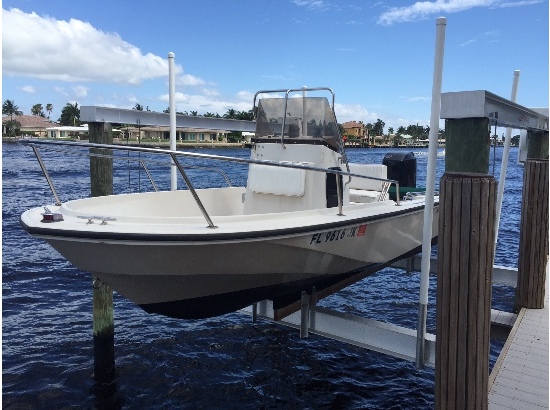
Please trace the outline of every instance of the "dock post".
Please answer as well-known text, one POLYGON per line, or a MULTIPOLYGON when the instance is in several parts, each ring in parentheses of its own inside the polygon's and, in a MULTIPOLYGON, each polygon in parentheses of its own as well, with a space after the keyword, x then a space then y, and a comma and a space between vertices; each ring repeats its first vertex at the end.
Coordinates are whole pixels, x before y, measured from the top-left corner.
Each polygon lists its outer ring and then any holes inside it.
MULTIPOLYGON (((94 351, 94 377, 97 382, 109 382, 114 375, 115 366, 114 355, 114 327, 113 292, 111 288, 97 278, 94 278, 93 287, 93 329, 94 351)), ((98 196, 111 195, 113 191, 113 159, 90 156, 91 196, 98 196)), ((89 123, 89 143, 113 144, 112 129, 110 123, 89 123)), ((111 154, 110 150, 91 148, 90 154, 111 154)), ((93 257, 100 257, 99 254, 93 257)))
POLYGON ((446 120, 446 171, 440 182, 438 243, 435 391, 435 409, 488 409, 491 290, 496 194, 497 185, 493 176, 487 175, 489 168, 489 121, 486 117, 446 120))
POLYGON ((549 217, 548 204, 549 200, 548 139, 548 132, 528 133, 528 157, 524 166, 521 219, 518 270, 518 279, 515 298, 515 310, 519 311, 522 307, 540 309, 544 308, 546 272, 546 265, 548 261, 548 248, 549 244, 548 233, 548 223, 549 217))

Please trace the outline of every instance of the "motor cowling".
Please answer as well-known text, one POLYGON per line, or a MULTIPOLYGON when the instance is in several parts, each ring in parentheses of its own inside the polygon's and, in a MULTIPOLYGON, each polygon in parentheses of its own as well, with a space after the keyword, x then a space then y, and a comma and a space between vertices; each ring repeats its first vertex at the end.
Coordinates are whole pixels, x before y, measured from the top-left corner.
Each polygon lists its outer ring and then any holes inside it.
POLYGON ((416 177, 417 167, 416 158, 413 152, 388 152, 383 159, 382 164, 387 166, 387 178, 391 180, 395 180, 399 182, 400 187, 416 187, 416 177))

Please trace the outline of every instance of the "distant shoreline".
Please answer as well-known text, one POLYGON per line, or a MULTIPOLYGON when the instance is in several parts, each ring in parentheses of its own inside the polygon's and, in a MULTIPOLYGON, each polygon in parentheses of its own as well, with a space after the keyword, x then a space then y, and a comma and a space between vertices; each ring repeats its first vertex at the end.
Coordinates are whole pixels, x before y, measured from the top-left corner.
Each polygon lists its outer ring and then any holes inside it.
MULTIPOLYGON (((183 148, 187 147, 192 148, 245 148, 245 142, 232 143, 220 142, 211 143, 213 142, 176 142, 176 148, 183 148)), ((149 148, 169 148, 171 142, 167 141, 150 141, 150 140, 138 142, 139 141, 124 141, 115 139, 112 145, 127 146, 139 146, 149 148)), ((87 139, 76 140, 74 139, 56 139, 34 138, 29 139, 60 141, 72 141, 76 142, 83 141, 89 142, 87 139)), ((16 143, 24 138, 2 137, 2 143, 16 143)))
MULTIPOLYGON (((227 143, 229 142, 186 142, 176 141, 176 148, 246 148, 250 148, 251 143, 247 142, 227 143)), ((169 148, 171 142, 167 141, 149 140, 139 142, 135 140, 129 140, 131 141, 114 139, 113 145, 126 146, 139 146, 149 148, 169 148)), ((397 146, 376 145, 365 147, 365 146, 350 144, 346 144, 346 149, 364 148, 383 149, 387 149, 406 148, 411 149, 428 148, 423 146, 397 146)), ((2 137, 2 143, 15 143, 24 138, 2 137)), ((89 141, 86 139, 78 140, 72 139, 49 139, 47 140, 70 141, 89 141)), ((45 138, 30 138, 43 140, 45 138)), ((440 146, 439 148, 444 148, 444 146, 440 146)))

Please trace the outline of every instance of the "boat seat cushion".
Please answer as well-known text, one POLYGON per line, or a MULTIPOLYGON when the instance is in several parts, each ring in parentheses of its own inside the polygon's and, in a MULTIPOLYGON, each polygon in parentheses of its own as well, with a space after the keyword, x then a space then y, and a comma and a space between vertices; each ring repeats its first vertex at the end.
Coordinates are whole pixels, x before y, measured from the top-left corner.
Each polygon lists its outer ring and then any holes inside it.
MULTIPOLYGON (((349 163, 350 171, 351 173, 385 179, 387 179, 387 166, 380 164, 361 164, 349 163)), ((349 182, 350 194, 352 190, 369 190, 380 191, 382 188, 382 182, 380 181, 364 178, 352 177, 350 184, 349 182)))
MULTIPOLYGON (((277 195, 302 197, 305 193, 305 183, 306 171, 302 169, 286 168, 256 164, 250 164, 249 168, 248 183, 248 188, 252 191, 256 193, 277 195)), ((302 165, 309 165, 309 163, 298 163, 302 165)))

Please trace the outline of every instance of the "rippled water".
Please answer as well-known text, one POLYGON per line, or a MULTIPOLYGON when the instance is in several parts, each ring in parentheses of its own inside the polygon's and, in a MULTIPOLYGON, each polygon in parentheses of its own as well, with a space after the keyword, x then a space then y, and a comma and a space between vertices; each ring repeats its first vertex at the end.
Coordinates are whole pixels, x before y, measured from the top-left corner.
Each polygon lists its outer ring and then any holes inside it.
MULTIPOLYGON (((115 293, 115 337, 116 379, 111 385, 95 384, 93 376, 92 307, 91 276, 74 268, 43 242, 27 235, 19 226, 19 216, 23 211, 52 201, 52 195, 31 150, 16 144, 2 144, 2 288, 3 408, 239 408, 353 408, 372 409, 433 408, 434 369, 416 370, 414 364, 313 335, 301 340, 297 330, 263 321, 252 324, 250 317, 237 313, 205 320, 182 321, 148 314, 115 293)), ((407 274, 395 269, 387 269, 323 300, 319 305, 412 328, 416 326, 419 273, 407 274)), ((517 149, 512 149, 496 259, 496 264, 516 267, 521 200, 522 167, 516 165, 517 149)), ((88 158, 70 157, 63 153, 45 153, 44 158, 62 200, 89 195, 88 158)), ((115 193, 152 189, 146 175, 123 160, 115 163, 115 193)), ((495 285, 493 289, 493 308, 512 311, 513 288, 495 285)), ((350 162, 381 162, 386 150, 353 149, 349 151, 350 162)), ((221 163, 234 185, 244 185, 246 166, 221 163)), ((435 278, 431 278, 428 323, 428 332, 435 333, 435 278)), ((206 187, 222 182, 217 174, 206 178, 197 170, 189 176, 197 185, 206 187)), ((163 189, 170 187, 166 168, 157 164, 151 168, 157 184, 163 189)), ((204 149, 199 152, 232 156, 249 157, 248 149, 204 149)), ((425 180, 426 150, 417 149, 418 182, 425 180)), ((495 361, 503 342, 491 341, 491 364, 495 361)), ((437 182, 444 172, 444 159, 439 159, 437 170, 437 182)), ((503 151, 497 148, 497 160, 503 151)))

